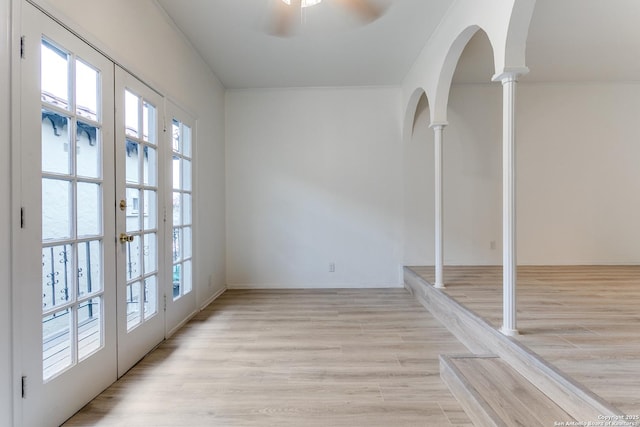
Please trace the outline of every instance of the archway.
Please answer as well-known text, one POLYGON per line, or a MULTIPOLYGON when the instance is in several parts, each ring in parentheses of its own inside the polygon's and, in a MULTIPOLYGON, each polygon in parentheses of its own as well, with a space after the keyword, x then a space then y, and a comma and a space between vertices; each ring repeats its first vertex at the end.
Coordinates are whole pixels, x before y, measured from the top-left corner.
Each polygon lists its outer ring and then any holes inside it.
POLYGON ((430 122, 430 108, 426 93, 421 89, 417 89, 406 111, 403 147, 404 217, 404 265, 433 265, 435 256, 434 245, 434 153, 433 147, 434 141, 433 131, 429 128, 430 122))
POLYGON ((469 40, 462 51, 452 76, 447 105, 448 124, 444 145, 444 209, 445 263, 452 265, 498 265, 501 261, 502 176, 501 133, 502 107, 500 84, 490 82, 493 72, 493 49, 486 33, 479 28, 469 40))

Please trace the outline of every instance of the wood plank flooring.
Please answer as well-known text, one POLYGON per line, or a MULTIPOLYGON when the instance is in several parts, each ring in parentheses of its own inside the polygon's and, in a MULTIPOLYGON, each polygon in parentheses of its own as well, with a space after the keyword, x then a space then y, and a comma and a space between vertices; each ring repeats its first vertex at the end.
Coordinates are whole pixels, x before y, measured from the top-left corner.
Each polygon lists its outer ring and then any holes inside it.
POLYGON ((471 422, 441 379, 439 373, 439 355, 466 353, 466 349, 404 289, 228 291, 108 389, 67 422, 65 426, 346 426, 472 426, 471 422))
POLYGON ((477 425, 488 426, 518 426, 543 427, 552 426, 556 423, 577 421, 527 380, 497 356, 463 355, 465 356, 441 356, 441 375, 450 388, 472 417, 477 425))
MULTIPOLYGON (((530 267, 518 267, 517 291, 518 299, 518 328, 521 334, 515 338, 561 370, 628 415, 640 415, 640 266, 558 266, 530 267)), ((479 314, 496 327, 502 325, 502 278, 501 267, 445 267, 445 292, 462 304, 479 314)), ((433 267, 411 267, 426 280, 433 282, 433 267)))

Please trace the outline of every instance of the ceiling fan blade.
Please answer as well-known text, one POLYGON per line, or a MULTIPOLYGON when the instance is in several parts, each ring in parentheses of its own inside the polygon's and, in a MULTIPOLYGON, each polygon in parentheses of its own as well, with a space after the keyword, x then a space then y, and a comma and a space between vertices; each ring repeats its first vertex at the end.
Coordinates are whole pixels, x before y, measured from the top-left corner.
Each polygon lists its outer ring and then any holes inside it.
POLYGON ((384 12, 384 8, 378 6, 372 2, 368 0, 334 0, 335 2, 340 4, 353 12, 363 21, 368 23, 376 20, 382 16, 384 12))
POLYGON ((291 0, 289 5, 281 0, 273 0, 273 17, 269 33, 275 36, 282 37, 288 37, 292 35, 296 23, 299 19, 301 8, 301 0, 291 0))

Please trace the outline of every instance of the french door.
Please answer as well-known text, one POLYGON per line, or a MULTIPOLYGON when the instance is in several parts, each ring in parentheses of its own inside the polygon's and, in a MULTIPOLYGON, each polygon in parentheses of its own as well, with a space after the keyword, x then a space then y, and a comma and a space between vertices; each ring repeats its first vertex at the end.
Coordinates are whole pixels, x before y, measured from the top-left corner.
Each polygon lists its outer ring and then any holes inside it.
POLYGON ((162 97, 27 2, 22 2, 23 55, 20 65, 20 183, 16 185, 24 222, 15 243, 14 272, 21 305, 16 311, 21 357, 16 362, 23 377, 22 413, 15 416, 23 426, 55 426, 60 424, 129 369, 165 337, 165 293, 170 286, 165 205, 171 187, 166 177, 168 165, 168 139, 165 135, 162 97))
POLYGON ((79 399, 94 396, 117 379, 116 339, 115 236, 114 137, 113 63, 25 2, 22 7, 24 55, 21 61, 21 204, 25 220, 18 241, 19 253, 16 257, 21 303, 20 315, 21 367, 25 387, 22 411, 22 425, 27 426, 58 425, 82 405, 79 399))
POLYGON ((161 180, 164 175, 162 166, 164 160, 163 149, 165 144, 161 104, 161 96, 119 67, 116 67, 115 97, 117 106, 121 106, 116 117, 116 168, 115 180, 117 199, 116 219, 118 238, 117 248, 118 342, 118 376, 122 375, 164 338, 164 288, 165 278, 160 268, 160 257, 164 252, 164 200, 161 180))
POLYGON ((166 251, 168 258, 165 263, 171 267, 171 291, 167 292, 166 327, 167 334, 173 333, 196 309, 196 301, 193 286, 193 269, 194 263, 193 245, 194 241, 193 224, 193 216, 194 192, 192 179, 194 146, 194 136, 195 124, 192 118, 183 110, 169 101, 166 113, 168 125, 169 142, 171 155, 165 164, 168 172, 166 182, 167 187, 171 189, 171 212, 167 217, 166 240, 171 247, 171 251, 166 251))

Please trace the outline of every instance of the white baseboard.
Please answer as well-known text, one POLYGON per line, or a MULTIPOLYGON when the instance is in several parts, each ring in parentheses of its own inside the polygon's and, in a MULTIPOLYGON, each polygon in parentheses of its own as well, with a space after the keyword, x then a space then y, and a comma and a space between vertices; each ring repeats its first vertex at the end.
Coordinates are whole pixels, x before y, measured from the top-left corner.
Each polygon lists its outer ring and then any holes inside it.
POLYGON ((214 301, 223 294, 227 291, 228 287, 226 286, 219 290, 215 293, 202 304, 199 311, 203 310, 214 301))
POLYGON ((403 288, 405 283, 322 283, 311 284, 287 283, 251 283, 249 284, 228 284, 226 288, 231 289, 242 290, 261 289, 265 290, 272 289, 350 289, 373 289, 396 288, 403 288))
POLYGON ((183 320, 177 325, 169 331, 167 333, 167 339, 177 332, 181 328, 193 318, 196 314, 204 309, 216 299, 224 293, 228 288, 224 287, 217 292, 208 299, 201 307, 190 314, 183 320))
POLYGON ((167 332, 165 339, 168 339, 178 331, 195 316, 198 312, 198 309, 190 314, 176 326, 167 332))

